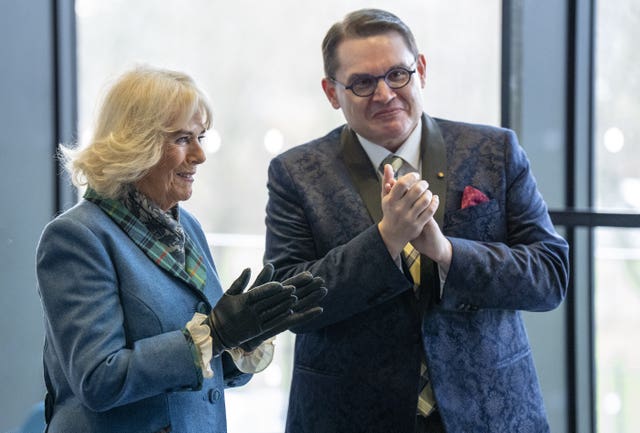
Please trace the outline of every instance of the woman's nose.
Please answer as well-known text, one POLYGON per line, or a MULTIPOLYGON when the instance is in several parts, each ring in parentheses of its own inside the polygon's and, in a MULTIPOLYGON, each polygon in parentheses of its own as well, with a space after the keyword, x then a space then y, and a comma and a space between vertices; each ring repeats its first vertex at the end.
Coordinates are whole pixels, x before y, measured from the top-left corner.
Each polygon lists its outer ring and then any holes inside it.
POLYGON ((192 142, 190 146, 189 155, 188 153, 189 162, 193 164, 203 164, 206 160, 206 154, 204 150, 203 143, 196 137, 192 142))

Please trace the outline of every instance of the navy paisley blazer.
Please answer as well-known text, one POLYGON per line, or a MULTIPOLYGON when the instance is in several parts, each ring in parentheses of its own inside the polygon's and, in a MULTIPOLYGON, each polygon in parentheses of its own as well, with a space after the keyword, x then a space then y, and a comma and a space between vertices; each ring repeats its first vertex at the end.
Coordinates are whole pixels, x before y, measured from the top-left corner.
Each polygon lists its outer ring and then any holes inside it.
POLYGON ((290 150, 273 159, 269 168, 265 261, 274 263, 279 279, 307 269, 325 279, 328 290, 322 315, 297 329, 294 367, 287 421, 287 433, 414 432, 421 357, 426 357, 438 407, 448 433, 491 432, 545 432, 549 429, 528 339, 519 310, 546 311, 557 307, 565 297, 568 277, 568 246, 554 229, 523 150, 511 130, 436 119, 423 115, 423 175, 441 197, 440 225, 453 247, 453 257, 441 298, 436 283, 424 288, 428 304, 417 302, 410 289, 411 284, 388 255, 376 226, 381 211, 365 204, 380 194, 376 174, 352 130, 343 125, 323 137, 290 150), (491 199, 472 208, 460 209, 462 191, 468 184, 482 191, 491 199))

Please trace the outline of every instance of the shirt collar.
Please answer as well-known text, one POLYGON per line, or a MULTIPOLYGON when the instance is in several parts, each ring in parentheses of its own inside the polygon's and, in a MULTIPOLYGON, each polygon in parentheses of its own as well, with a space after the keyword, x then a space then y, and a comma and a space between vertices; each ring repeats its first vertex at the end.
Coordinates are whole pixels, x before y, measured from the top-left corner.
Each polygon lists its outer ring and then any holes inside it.
MULTIPOLYGON (((400 157, 421 172, 420 148, 422 125, 422 119, 420 119, 417 125, 407 139, 398 149, 395 154, 400 157)), ((376 144, 357 134, 357 136, 363 148, 367 154, 376 172, 383 159, 391 153, 387 149, 380 145, 376 144)))

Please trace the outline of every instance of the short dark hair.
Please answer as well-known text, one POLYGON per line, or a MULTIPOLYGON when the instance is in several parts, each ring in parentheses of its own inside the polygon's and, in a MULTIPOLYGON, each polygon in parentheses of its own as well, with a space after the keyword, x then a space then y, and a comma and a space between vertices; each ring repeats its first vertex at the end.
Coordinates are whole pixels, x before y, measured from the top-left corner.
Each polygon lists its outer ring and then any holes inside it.
POLYGON ((334 77, 339 66, 336 52, 338 45, 346 39, 353 38, 363 38, 382 34, 394 31, 399 33, 403 38, 407 46, 417 59, 418 51, 414 36, 408 26, 400 19, 395 15, 389 12, 379 9, 368 8, 354 11, 346 15, 343 20, 335 23, 328 31, 322 43, 322 50, 324 66, 324 71, 327 77, 334 77))

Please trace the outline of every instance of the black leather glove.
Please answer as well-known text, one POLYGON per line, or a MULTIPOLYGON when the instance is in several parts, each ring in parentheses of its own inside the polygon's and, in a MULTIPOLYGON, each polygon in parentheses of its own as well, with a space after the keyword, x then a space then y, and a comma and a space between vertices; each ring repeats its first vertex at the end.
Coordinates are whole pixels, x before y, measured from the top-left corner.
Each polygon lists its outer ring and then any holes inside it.
POLYGON ((245 292, 250 276, 250 269, 245 269, 232 285, 214 306, 209 317, 213 347, 213 355, 216 356, 226 349, 235 347, 279 325, 288 317, 293 315, 292 308, 297 299, 294 294, 295 286, 284 287, 282 283, 270 281, 273 275, 273 267, 269 264, 261 272, 250 290, 245 292))
POLYGON ((294 293, 297 298, 297 301, 292 308, 294 312, 302 312, 317 306, 327 293, 327 289, 324 286, 324 280, 320 277, 314 277, 310 272, 306 271, 298 274, 282 282, 283 286, 287 286, 292 285, 296 288, 294 293))
POLYGON ((292 307, 293 314, 287 317, 283 317, 280 323, 256 337, 245 342, 238 346, 247 352, 251 352, 257 348, 262 342, 276 335, 293 327, 304 323, 314 318, 322 313, 323 309, 318 306, 320 301, 326 296, 327 290, 324 286, 324 280, 319 277, 315 277, 309 272, 305 271, 294 276, 282 282, 284 287, 294 287, 296 296, 298 300, 292 307))
POLYGON ((263 268, 256 278, 256 279, 252 285, 249 290, 250 290, 257 286, 273 281, 274 267, 271 263, 267 263, 263 268))

